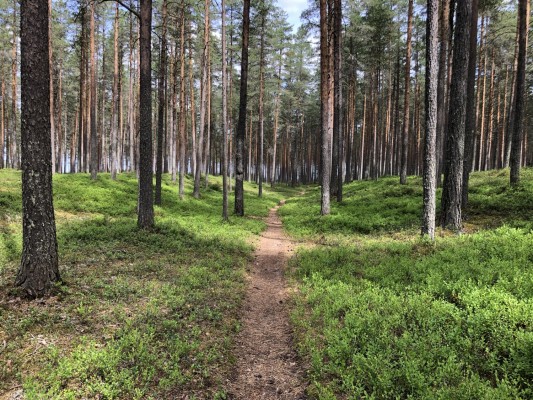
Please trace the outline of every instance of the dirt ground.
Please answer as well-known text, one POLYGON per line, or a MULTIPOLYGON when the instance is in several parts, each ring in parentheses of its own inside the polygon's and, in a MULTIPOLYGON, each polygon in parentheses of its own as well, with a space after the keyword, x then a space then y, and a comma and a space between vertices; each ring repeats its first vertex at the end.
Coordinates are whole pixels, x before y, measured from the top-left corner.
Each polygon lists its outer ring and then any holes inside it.
POLYGON ((242 319, 242 329, 237 338, 235 352, 237 363, 234 377, 229 384, 228 391, 231 399, 253 400, 258 399, 280 399, 301 400, 306 399, 304 372, 292 343, 292 334, 287 305, 289 290, 284 278, 284 270, 289 256, 292 250, 292 244, 283 231, 277 208, 271 209, 267 221, 268 228, 261 237, 256 250, 253 264, 249 265, 247 295, 244 303, 242 319))

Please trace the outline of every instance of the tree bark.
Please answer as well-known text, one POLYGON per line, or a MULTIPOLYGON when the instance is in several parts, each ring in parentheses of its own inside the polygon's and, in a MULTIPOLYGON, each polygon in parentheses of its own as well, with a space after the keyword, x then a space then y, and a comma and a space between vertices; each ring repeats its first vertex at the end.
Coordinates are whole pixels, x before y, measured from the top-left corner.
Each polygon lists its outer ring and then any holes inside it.
POLYGON ((47 2, 33 0, 21 0, 21 92, 22 183, 23 223, 23 245, 21 265, 14 284, 21 287, 30 298, 41 297, 49 293, 54 283, 60 280, 52 189, 50 103, 49 36, 49 10, 47 2))
POLYGON ((180 149, 179 150, 179 197, 182 201, 185 195, 184 188, 185 183, 186 163, 186 117, 185 94, 185 1, 182 0, 180 11, 180 19, 181 23, 180 36, 180 82, 179 86, 180 98, 179 105, 180 109, 179 124, 179 133, 180 137, 179 144, 180 149))
POLYGON ((197 158, 195 174, 193 195, 196 199, 200 197, 201 174, 203 169, 204 142, 207 108, 208 75, 208 60, 210 28, 209 13, 209 8, 210 0, 205 0, 204 14, 204 45, 201 64, 202 68, 202 74, 200 100, 200 120, 199 133, 197 147, 197 158))
POLYGON ((118 2, 115 6, 114 35, 114 66, 112 104, 112 115, 111 138, 111 176, 112 180, 116 180, 117 170, 118 170, 117 149, 118 134, 117 133, 118 129, 119 99, 118 100, 119 86, 118 44, 119 26, 119 13, 118 2))
POLYGON ((470 25, 469 62, 468 68, 467 89, 466 111, 465 132, 465 150, 463 171, 462 196, 462 204, 463 210, 466 208, 468 201, 469 178, 472 167, 474 155, 474 139, 476 132, 476 115, 475 111, 476 107, 475 84, 477 50, 478 0, 472 0, 472 15, 470 25))
POLYGON ((436 199, 436 168, 437 158, 436 147, 437 125, 438 112, 437 111, 437 100, 439 64, 438 34, 439 12, 439 0, 427 0, 427 6, 426 39, 426 71, 425 94, 425 105, 426 109, 425 116, 426 122, 424 148, 423 193, 423 204, 422 235, 428 235, 432 241, 435 237, 436 199))
POLYGON ((91 54, 90 59, 90 167, 91 179, 94 180, 97 178, 98 166, 98 143, 97 130, 96 109, 97 105, 96 88, 96 55, 95 38, 96 34, 95 29, 95 14, 96 0, 92 0, 91 3, 90 26, 90 50, 91 54))
POLYGON ((243 13, 242 47, 241 66, 240 98, 239 105, 239 115, 236 136, 236 171, 235 194, 235 214, 242 216, 244 215, 244 152, 244 146, 246 126, 247 93, 248 63, 249 29, 250 21, 249 17, 250 11, 250 0, 244 0, 243 13))
POLYGON ((138 227, 142 229, 148 229, 154 226, 153 191, 152 141, 152 113, 151 90, 151 36, 152 14, 152 0, 140 0, 140 114, 139 145, 139 190, 138 213, 138 227))
POLYGON ((158 87, 158 115, 157 138, 156 171, 156 177, 155 196, 154 203, 160 206, 162 201, 161 192, 163 165, 163 143, 165 135, 165 107, 166 103, 165 94, 166 80, 167 58, 167 0, 163 0, 162 7, 162 30, 159 66, 158 87))
POLYGON ((223 203, 222 216, 224 221, 228 221, 228 187, 227 183, 228 167, 228 137, 227 114, 227 78, 226 55, 226 43, 225 0, 221 0, 221 35, 222 57, 222 118, 223 140, 223 149, 222 153, 223 163, 222 167, 223 185, 223 203))
POLYGON ((457 232, 461 232, 462 172, 463 174, 466 105, 467 83, 468 74, 470 27, 472 7, 472 0, 464 0, 457 3, 457 15, 454 36, 453 52, 454 50, 452 80, 450 92, 450 111, 444 170, 445 176, 442 197, 442 227, 457 232))
POLYGON ((512 135, 512 141, 510 159, 510 184, 516 187, 520 182, 520 173, 524 123, 525 107, 526 68, 530 6, 530 0, 519 0, 519 8, 518 12, 519 26, 519 35, 518 56, 514 104, 514 121, 512 135))
POLYGON ((406 49, 405 79, 404 108, 404 119, 402 137, 401 169, 400 174, 400 184, 407 184, 407 170, 408 156, 409 134, 410 103, 410 73, 412 41, 413 13, 413 0, 409 0, 408 9, 408 21, 406 49))

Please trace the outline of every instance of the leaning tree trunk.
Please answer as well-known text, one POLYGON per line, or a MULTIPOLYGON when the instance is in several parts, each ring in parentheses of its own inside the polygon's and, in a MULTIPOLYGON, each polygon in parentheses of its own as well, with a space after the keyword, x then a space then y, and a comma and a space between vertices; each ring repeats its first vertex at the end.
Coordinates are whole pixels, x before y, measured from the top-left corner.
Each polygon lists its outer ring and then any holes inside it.
POLYGON ((452 78, 450 93, 450 100, 449 121, 444 170, 444 183, 442 197, 442 227, 457 232, 461 231, 462 176, 463 170, 466 109, 467 82, 468 74, 470 27, 472 4, 472 0, 464 0, 457 3, 457 16, 454 36, 452 78))
POLYGON ((423 204, 422 235, 427 235, 434 241, 435 233, 436 201, 436 170, 437 158, 436 147, 437 125, 437 94, 439 66, 438 41, 439 0, 427 0, 427 7, 426 48, 426 71, 425 94, 425 103, 426 110, 425 115, 426 123, 424 151, 423 190, 423 204))
POLYGON ((525 109, 525 86, 527 54, 528 34, 530 6, 529 0, 520 0, 518 13, 519 23, 519 37, 518 56, 514 104, 514 121, 512 135, 512 142, 510 160, 510 184, 514 186, 518 185, 520 181, 521 151, 522 147, 525 109))
POLYGON ((235 205, 235 213, 240 216, 244 216, 244 146, 246 131, 247 86, 248 68, 249 27, 250 23, 249 15, 250 11, 250 0, 244 0, 243 15, 242 47, 241 66, 240 98, 239 107, 239 115, 236 136, 236 160, 235 205))
POLYGON ((151 90, 151 36, 152 14, 152 0, 140 0, 140 19, 140 120, 139 143, 139 185, 138 208, 138 227, 142 229, 147 229, 153 227, 154 223, 153 194, 152 142, 152 113, 151 90))
POLYGON ((58 256, 52 190, 50 98, 49 48, 48 36, 49 12, 47 2, 35 0, 21 0, 21 92, 22 186, 23 220, 23 245, 21 265, 14 284, 21 287, 32 298, 45 296, 60 278, 58 267, 58 256))

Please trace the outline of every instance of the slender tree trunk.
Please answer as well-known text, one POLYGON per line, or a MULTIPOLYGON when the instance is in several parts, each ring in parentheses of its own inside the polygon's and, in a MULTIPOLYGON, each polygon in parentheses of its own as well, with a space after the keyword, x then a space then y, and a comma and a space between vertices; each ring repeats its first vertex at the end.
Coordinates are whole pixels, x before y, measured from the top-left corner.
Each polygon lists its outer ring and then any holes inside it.
POLYGON ((139 191, 138 214, 138 227, 142 229, 148 229, 153 227, 154 223, 153 194, 153 176, 152 153, 152 113, 151 90, 151 39, 152 17, 152 0, 140 0, 140 114, 139 147, 139 191))
POLYGON ((466 109, 467 81, 468 75, 470 27, 472 7, 472 0, 464 0, 457 3, 457 15, 454 38, 453 74, 450 95, 450 112, 447 142, 446 147, 447 151, 445 159, 445 177, 442 198, 442 228, 450 229, 457 232, 461 231, 462 176, 463 170, 466 109))
POLYGON ((279 124, 279 115, 281 99, 281 82, 282 84, 281 73, 282 63, 283 49, 280 49, 280 57, 278 66, 277 87, 277 91, 274 108, 274 115, 273 138, 273 147, 272 166, 270 182, 272 188, 276 180, 276 168, 277 146, 277 139, 279 124))
POLYGON ((250 13, 250 0, 244 0, 243 13, 242 47, 241 66, 240 98, 239 107, 239 115, 236 138, 236 171, 235 194, 235 213, 240 216, 244 216, 244 190, 243 186, 244 180, 244 145, 246 126, 247 90, 248 64, 249 27, 250 23, 249 15, 250 13))
POLYGON ((331 75, 333 72, 331 69, 331 33, 330 29, 331 9, 330 4, 331 0, 320 0, 320 63, 321 83, 320 87, 321 93, 321 134, 322 138, 321 149, 321 215, 326 215, 330 214, 330 193, 331 171, 332 167, 331 162, 331 142, 333 126, 332 125, 333 110, 330 106, 330 100, 333 96, 333 91, 331 75))
POLYGON ((436 147, 437 159, 437 166, 436 170, 437 182, 437 186, 440 186, 442 182, 442 156, 446 131, 447 113, 447 97, 448 89, 447 81, 449 32, 450 0, 441 0, 439 32, 439 41, 440 45, 439 58, 439 66, 437 104, 439 103, 437 121, 437 143, 436 147))
POLYGON ((98 164, 98 143, 97 130, 96 109, 97 105, 96 88, 96 55, 95 38, 96 34, 95 29, 95 15, 96 1, 94 0, 91 3, 90 26, 90 54, 91 52, 90 61, 90 165, 91 179, 94 180, 97 178, 98 164))
POLYGON ((259 86, 259 145, 259 162, 258 179, 259 183, 258 192, 258 196, 262 197, 263 188, 264 150, 264 74, 265 62, 264 58, 265 38, 265 19, 267 10, 263 9, 261 12, 261 28, 260 51, 260 59, 259 86))
MULTIPOLYGON (((17 38, 16 34, 17 30, 13 29, 12 43, 11 78, 11 88, 12 92, 11 99, 11 112, 12 128, 10 142, 9 140, 10 147, 9 151, 11 168, 18 168, 17 143, 17 123, 18 119, 17 114, 17 38)), ((13 7, 13 27, 16 27, 16 8, 17 0, 14 0, 13 7)))
POLYGON ((465 148, 463 172, 462 195, 462 206, 464 210, 468 202, 469 176, 472 169, 474 154, 474 139, 476 132, 476 115, 475 110, 476 106, 475 97, 475 79, 476 71, 477 49, 478 0, 472 0, 472 15, 470 25, 469 62, 468 68, 467 89, 466 111, 465 130, 465 148))
POLYGON ((516 101, 516 85, 518 66, 518 57, 520 37, 520 18, 517 18, 517 24, 515 44, 515 50, 513 62, 511 87, 508 116, 507 131, 504 164, 504 168, 508 168, 510 165, 510 159, 515 120, 515 109, 514 109, 516 101))
POLYGON ((517 65, 514 110, 514 122, 512 134, 512 141, 510 159, 510 165, 511 169, 510 176, 510 185, 517 186, 520 182, 520 172, 522 153, 523 132, 525 112, 525 98, 526 76, 527 50, 530 7, 530 0, 519 0, 518 21, 519 19, 519 35, 518 58, 517 65))
POLYGON ((186 88, 185 83, 185 9, 186 5, 184 0, 182 0, 180 14, 181 25, 180 34, 180 84, 179 86, 180 98, 179 102, 180 106, 179 129, 180 138, 179 143, 180 148, 179 163, 180 170, 179 177, 179 198, 183 201, 185 194, 184 188, 185 182, 185 176, 187 167, 186 164, 186 116, 185 93, 186 88))
POLYGON ((335 103, 334 120, 334 132, 336 132, 337 145, 336 146, 337 153, 335 156, 337 160, 337 170, 333 170, 336 181, 336 192, 337 202, 342 202, 343 196, 343 159, 344 155, 343 142, 344 137, 343 126, 343 113, 342 72, 343 67, 342 62, 342 7, 341 0, 334 0, 334 76, 334 98, 335 103))
POLYGON ((221 0, 221 29, 222 63, 222 118, 223 140, 223 149, 222 153, 223 163, 222 167, 223 185, 223 203, 222 216, 224 221, 228 221, 228 187, 227 183, 228 167, 228 146, 227 105, 227 78, 226 55, 226 33, 225 20, 226 16, 225 11, 225 0, 221 0))
POLYGON ((412 44, 413 10, 413 0, 409 0, 408 11, 408 26, 407 31, 406 54, 404 100, 404 120, 402 136, 401 170, 400 173, 400 184, 407 184, 407 170, 408 156, 409 134, 410 101, 410 75, 411 69, 410 67, 412 44))
POLYGON ((205 0, 204 17, 204 45, 201 64, 202 68, 202 76, 200 94, 200 110, 199 133, 197 147, 197 157, 195 173, 193 196, 196 198, 200 198, 200 189, 201 173, 203 169, 204 136, 206 122, 208 79, 208 61, 210 25, 209 18, 209 8, 210 0, 205 0))
POLYGON ((112 101, 111 146, 111 178, 116 181, 117 169, 118 171, 117 148, 118 135, 117 131, 119 127, 118 124, 119 104, 118 95, 119 88, 118 87, 119 80, 118 49, 119 21, 119 12, 118 3, 115 3, 114 37, 114 67, 112 101))
POLYGON ((52 0, 48 0, 49 16, 49 33, 48 37, 49 43, 48 45, 49 49, 49 57, 50 79, 50 111, 51 133, 51 146, 52 156, 51 160, 52 166, 52 174, 56 173, 56 153, 55 149, 56 145, 55 136, 55 121, 54 114, 55 110, 54 103, 54 74, 53 57, 52 34, 52 0))
POLYGON ((157 138, 156 171, 156 177, 155 196, 154 203, 157 205, 161 205, 162 199, 161 193, 163 164, 163 143, 165 135, 165 107, 166 103, 165 94, 166 80, 167 58, 167 0, 163 0, 162 7, 162 30, 160 54, 158 84, 158 115, 157 138))
POLYGON ((426 39, 426 72, 425 95, 425 105, 426 109, 425 116, 426 121, 424 149, 423 192, 423 204, 422 235, 427 235, 434 241, 435 233, 436 203, 436 165, 437 161, 436 144, 438 111, 437 113, 439 58, 439 51, 438 46, 439 0, 427 0, 427 6, 426 39))
POLYGON ((48 3, 41 1, 21 0, 21 123, 23 235, 23 244, 21 265, 16 277, 15 285, 21 287, 30 298, 41 297, 49 293, 54 283, 60 280, 52 189, 50 105, 49 34, 49 12, 48 3))
POLYGON ((0 96, 1 94, 0 105, 0 168, 4 168, 7 166, 4 162, 5 137, 5 82, 6 81, 2 80, 1 87, 1 91, 0 96))

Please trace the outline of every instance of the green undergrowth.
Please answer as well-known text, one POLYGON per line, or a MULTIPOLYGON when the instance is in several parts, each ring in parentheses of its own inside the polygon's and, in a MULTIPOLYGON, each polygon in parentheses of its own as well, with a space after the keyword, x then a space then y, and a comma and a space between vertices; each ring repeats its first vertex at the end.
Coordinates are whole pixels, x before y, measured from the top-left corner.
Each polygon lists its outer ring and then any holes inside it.
POLYGON ((221 217, 221 179, 210 177, 209 189, 203 189, 200 200, 192 199, 192 180, 187 178, 185 201, 179 201, 176 186, 165 175, 163 186, 163 205, 155 207, 156 227, 148 232, 138 230, 136 224, 137 180, 133 174, 120 174, 115 183, 104 173, 93 183, 87 174, 54 176, 54 196, 60 257, 60 270, 64 283, 56 288, 53 296, 45 300, 29 302, 18 298, 12 286, 21 251, 20 172, 2 170, 0 176, 0 322, 0 394, 22 387, 26 399, 144 399, 205 398, 224 398, 223 384, 234 360, 230 352, 235 334, 239 329, 239 309, 244 293, 243 267, 249 261, 252 249, 250 239, 266 227, 261 219, 280 199, 292 195, 290 189, 266 190, 262 199, 257 198, 255 185, 245 184, 246 218, 233 217, 225 224, 221 217))
POLYGON ((420 238, 417 229, 421 209, 420 180, 412 177, 404 188, 393 178, 347 185, 345 205, 333 205, 332 217, 314 217, 318 210, 314 201, 318 193, 310 189, 305 197, 291 199, 283 210, 283 218, 289 231, 301 239, 314 240, 317 245, 299 250, 290 263, 299 287, 292 316, 301 353, 309 362, 310 396, 319 399, 533 399, 533 237, 530 212, 533 198, 533 172, 525 169, 522 176, 524 183, 517 189, 508 189, 508 171, 473 174, 466 233, 458 237, 439 231, 435 244, 420 238))

